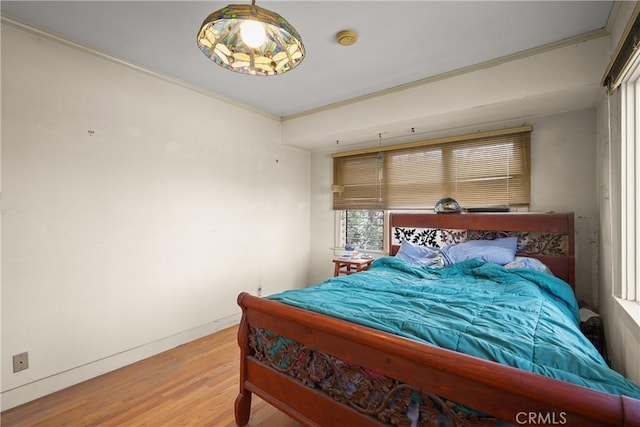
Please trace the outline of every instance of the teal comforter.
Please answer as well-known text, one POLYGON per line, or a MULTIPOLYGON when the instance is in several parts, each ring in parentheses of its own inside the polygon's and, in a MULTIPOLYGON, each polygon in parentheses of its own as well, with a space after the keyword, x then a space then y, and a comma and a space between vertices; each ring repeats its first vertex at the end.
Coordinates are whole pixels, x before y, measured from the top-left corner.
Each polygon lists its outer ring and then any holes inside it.
POLYGON ((386 257, 375 261, 369 270, 355 275, 335 277, 313 287, 282 292, 268 297, 269 299, 343 319, 415 340, 428 343, 616 395, 622 394, 640 399, 640 387, 608 367, 600 355, 579 329, 579 312, 572 290, 564 281, 547 274, 527 269, 506 269, 498 265, 472 260, 444 268, 414 267, 394 257, 386 257))

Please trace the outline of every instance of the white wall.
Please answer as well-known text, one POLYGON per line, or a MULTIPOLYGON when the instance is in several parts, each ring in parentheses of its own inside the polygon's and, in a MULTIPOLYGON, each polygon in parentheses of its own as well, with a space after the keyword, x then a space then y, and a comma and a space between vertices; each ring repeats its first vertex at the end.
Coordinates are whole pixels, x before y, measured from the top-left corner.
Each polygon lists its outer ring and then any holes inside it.
MULTIPOLYGON (((576 232, 576 294, 578 299, 594 304, 597 297, 597 240, 598 225, 595 169, 596 159, 596 138, 595 109, 582 110, 545 116, 523 118, 516 122, 503 122, 488 124, 470 129, 460 123, 459 127, 448 132, 431 135, 428 139, 448 135, 465 134, 477 130, 490 130, 520 125, 524 123, 532 125, 531 211, 574 212, 576 232)), ((330 153, 312 153, 311 166, 312 173, 311 202, 312 217, 311 222, 311 282, 319 282, 331 275, 331 258, 333 253, 330 249, 334 244, 334 213, 332 209, 331 191, 333 162, 330 153)))
POLYGON ((334 266, 331 260, 334 256, 333 248, 335 244, 335 217, 332 209, 333 195, 331 188, 333 181, 333 160, 330 153, 314 152, 311 156, 311 175, 310 200, 311 207, 310 250, 311 258, 309 282, 315 284, 333 276, 334 266))
POLYGON ((309 256, 309 153, 280 145, 280 122, 126 66, 5 24, 2 32, 2 410, 206 334, 236 322, 240 316, 235 297, 242 291, 270 293, 307 284, 309 256), (28 350, 30 369, 13 374, 11 356, 28 350))
POLYGON ((596 118, 595 109, 583 110, 540 117, 527 120, 533 127, 532 138, 531 181, 531 211, 574 212, 575 248, 576 298, 593 306, 598 306, 598 231, 599 221, 596 191, 596 118))

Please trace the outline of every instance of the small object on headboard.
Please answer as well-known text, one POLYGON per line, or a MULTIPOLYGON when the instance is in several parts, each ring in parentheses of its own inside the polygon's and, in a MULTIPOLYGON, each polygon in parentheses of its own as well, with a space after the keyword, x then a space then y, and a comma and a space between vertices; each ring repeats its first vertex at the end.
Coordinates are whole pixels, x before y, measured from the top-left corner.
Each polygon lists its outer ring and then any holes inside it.
POLYGON ((490 207, 479 207, 467 208, 467 212, 471 213, 490 212, 509 212, 510 210, 508 206, 492 206, 490 207))
POLYGON ((435 204, 434 211, 437 213, 461 213, 461 208, 459 204, 455 199, 451 198, 442 198, 435 204))

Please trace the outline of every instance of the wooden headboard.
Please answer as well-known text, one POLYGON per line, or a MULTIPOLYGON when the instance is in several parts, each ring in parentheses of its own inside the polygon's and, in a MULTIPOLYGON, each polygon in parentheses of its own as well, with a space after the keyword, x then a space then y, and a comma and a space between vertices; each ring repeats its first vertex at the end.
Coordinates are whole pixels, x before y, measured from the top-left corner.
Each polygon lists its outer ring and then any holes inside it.
POLYGON ((391 256, 395 255, 402 240, 406 239, 416 243, 434 246, 474 239, 492 239, 509 236, 518 235, 518 246, 517 255, 537 258, 548 266, 556 276, 562 279, 575 289, 574 213, 458 213, 441 214, 431 213, 421 214, 399 213, 390 213, 390 234, 389 243, 391 256))

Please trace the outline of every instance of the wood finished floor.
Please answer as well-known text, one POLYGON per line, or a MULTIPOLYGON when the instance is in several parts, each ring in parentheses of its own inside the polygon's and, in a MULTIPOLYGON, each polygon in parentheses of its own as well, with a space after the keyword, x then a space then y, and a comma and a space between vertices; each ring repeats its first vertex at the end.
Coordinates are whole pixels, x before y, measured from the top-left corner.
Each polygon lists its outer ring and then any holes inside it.
MULTIPOLYGON (((1 427, 26 426, 74 426, 235 426, 233 404, 238 392, 239 351, 236 340, 237 327, 232 327, 112 372, 76 385, 4 412, 0 416, 1 427)), ((249 426, 282 427, 300 427, 298 423, 254 395, 249 426)))

